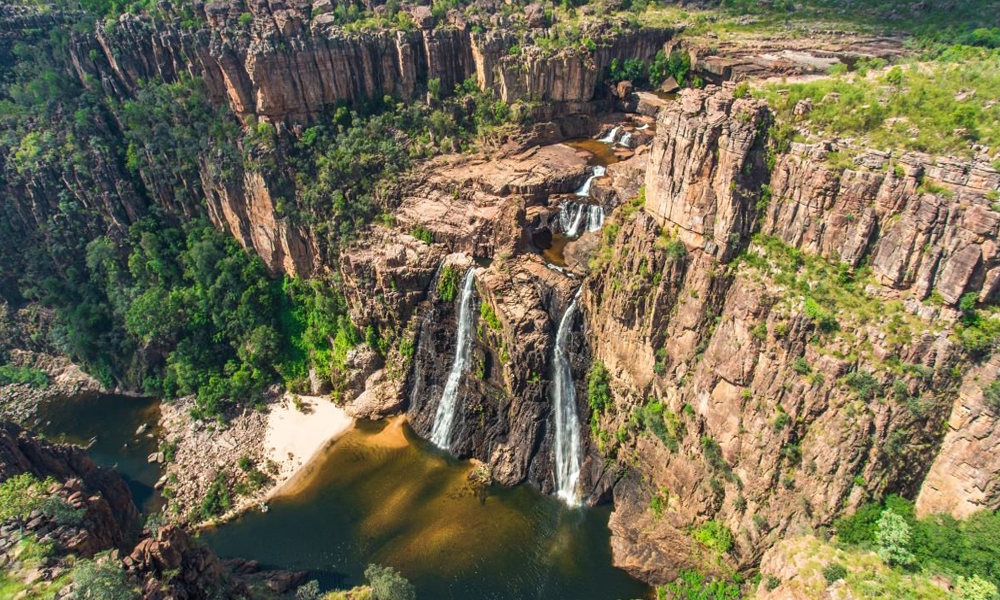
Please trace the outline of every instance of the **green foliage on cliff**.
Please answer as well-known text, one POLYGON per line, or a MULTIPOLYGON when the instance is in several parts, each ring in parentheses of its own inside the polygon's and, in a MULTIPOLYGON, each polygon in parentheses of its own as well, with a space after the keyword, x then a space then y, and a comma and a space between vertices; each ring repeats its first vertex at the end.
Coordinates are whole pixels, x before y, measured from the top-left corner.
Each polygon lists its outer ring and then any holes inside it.
POLYGON ((459 274, 457 269, 453 265, 448 265, 443 268, 439 277, 437 289, 438 294, 443 301, 448 302, 453 302, 457 295, 459 284, 459 274))
POLYGON ((838 543, 848 547, 870 548, 878 551, 883 560, 930 574, 939 574, 953 579, 978 577, 1000 587, 1000 515, 987 510, 978 512, 962 522, 947 515, 931 515, 921 519, 916 518, 913 504, 898 496, 890 496, 882 503, 874 503, 863 506, 851 516, 840 519, 835 523, 838 543))
POLYGON ((611 407, 613 399, 609 383, 610 381, 610 374, 607 370, 602 361, 594 361, 588 374, 588 399, 592 414, 592 419, 595 419, 597 415, 603 414, 611 407))
POLYGON ((677 580, 667 586, 657 587, 657 600, 737 600, 741 597, 740 586, 736 583, 708 577, 694 570, 686 569, 681 571, 677 580))
POLYGON ((17 366, 6 364, 0 366, 0 386, 14 384, 26 384, 37 389, 43 389, 49 386, 49 378, 46 372, 36 368, 25 366, 17 366))
POLYGON ((715 520, 710 520, 696 527, 692 532, 692 537, 699 542, 708 548, 721 554, 727 553, 732 549, 734 542, 733 533, 722 523, 715 520))

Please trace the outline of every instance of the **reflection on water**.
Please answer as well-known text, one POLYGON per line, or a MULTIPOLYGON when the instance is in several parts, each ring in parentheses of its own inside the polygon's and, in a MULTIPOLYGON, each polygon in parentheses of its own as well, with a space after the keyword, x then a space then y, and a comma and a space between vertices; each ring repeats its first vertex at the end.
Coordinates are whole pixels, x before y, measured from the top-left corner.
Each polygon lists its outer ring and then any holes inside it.
POLYGON ((542 251, 542 255, 548 263, 561 267, 566 267, 567 265, 564 254, 565 247, 569 243, 570 239, 561 233, 555 233, 552 237, 551 245, 542 251))
POLYGON ((385 423, 362 423, 331 446, 319 460, 317 468, 288 495, 275 499, 267 513, 249 513, 236 521, 205 532, 202 537, 220 556, 253 558, 268 566, 307 570, 326 587, 356 585, 369 562, 393 565, 414 582, 422 599, 538 599, 611 600, 644 597, 649 589, 612 566, 607 527, 609 509, 573 510, 527 486, 512 488, 492 487, 486 495, 477 493, 468 480, 471 464, 454 459, 416 437, 401 420, 385 423))
POLYGON ((148 455, 157 451, 156 429, 159 418, 159 402, 153 399, 111 395, 98 395, 43 404, 40 408, 33 429, 55 442, 70 443, 85 447, 92 443, 88 449, 89 457, 100 466, 115 467, 128 485, 136 505, 144 514, 162 508, 163 500, 153 487, 160 476, 160 467, 156 464, 147 462, 148 455), (139 425, 148 425, 149 429, 141 435, 135 435, 139 425))
POLYGON ((604 143, 594 139, 588 138, 578 138, 564 142, 564 144, 578 150, 584 151, 590 154, 588 158, 588 164, 592 166, 600 166, 604 167, 619 162, 619 158, 615 153, 613 145, 604 143))

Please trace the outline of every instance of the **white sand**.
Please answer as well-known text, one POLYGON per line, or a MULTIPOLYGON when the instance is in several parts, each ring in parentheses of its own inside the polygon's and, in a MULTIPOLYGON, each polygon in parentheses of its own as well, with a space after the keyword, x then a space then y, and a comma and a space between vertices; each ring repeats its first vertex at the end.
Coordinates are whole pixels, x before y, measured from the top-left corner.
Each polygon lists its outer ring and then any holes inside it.
POLYGON ((266 456, 280 465, 275 485, 267 497, 277 496, 282 490, 308 462, 334 440, 354 427, 355 420, 329 399, 322 397, 298 396, 305 410, 299 410, 295 405, 292 394, 286 394, 282 401, 271 406, 264 443, 266 456))

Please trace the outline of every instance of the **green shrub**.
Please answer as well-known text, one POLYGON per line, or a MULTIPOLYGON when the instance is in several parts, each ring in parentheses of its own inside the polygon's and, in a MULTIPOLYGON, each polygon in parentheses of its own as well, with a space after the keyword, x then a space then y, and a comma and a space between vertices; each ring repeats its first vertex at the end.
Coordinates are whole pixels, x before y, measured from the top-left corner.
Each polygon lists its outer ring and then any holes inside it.
POLYGON ((411 236, 428 244, 434 243, 434 236, 431 231, 420 225, 414 225, 409 232, 411 236))
POLYGON ((673 583, 657 588, 657 600, 737 600, 741 597, 740 588, 738 584, 717 579, 709 579, 697 571, 685 569, 681 571, 678 578, 673 583))
POLYGON ((910 548, 912 534, 910 526, 904 518, 891 509, 885 509, 876 524, 875 533, 875 538, 878 556, 888 564, 893 565, 907 566, 914 562, 914 556, 910 548))
POLYGON ((225 513, 233 506, 228 487, 228 480, 226 476, 220 472, 216 476, 211 483, 199 508, 199 512, 198 516, 203 520, 207 520, 225 513))
POLYGON ((458 271, 455 267, 448 265, 443 268, 439 277, 437 289, 438 294, 443 301, 451 303, 456 298, 459 285, 459 275, 458 271))
POLYGON ((134 600, 140 597, 139 591, 128 583, 125 573, 120 563, 108 553, 96 556, 94 560, 83 559, 78 561, 72 572, 73 578, 76 588, 75 593, 77 597, 88 600, 134 600))
POLYGON ((985 404, 996 414, 1000 414, 1000 381, 993 381, 982 387, 985 404))
POLYGON ((695 529, 692 534, 695 539, 710 549, 721 554, 727 553, 732 549, 734 541, 731 531, 723 524, 715 520, 709 520, 695 529))
POLYGON ((831 584, 837 581, 844 579, 848 573, 847 569, 841 563, 830 563, 824 567, 822 573, 826 581, 831 584))
POLYGON ((45 371, 36 368, 25 366, 16 367, 11 364, 0 365, 0 386, 14 384, 25 384, 37 389, 46 389, 50 383, 48 375, 45 371))
POLYGON ((588 398, 592 413, 596 415, 605 413, 612 406, 612 396, 609 383, 610 379, 610 374, 601 361, 597 360, 592 363, 590 371, 588 375, 588 398))
POLYGON ((391 567, 369 564, 364 574, 371 587, 374 600, 415 600, 416 594, 414 586, 396 570, 391 567))

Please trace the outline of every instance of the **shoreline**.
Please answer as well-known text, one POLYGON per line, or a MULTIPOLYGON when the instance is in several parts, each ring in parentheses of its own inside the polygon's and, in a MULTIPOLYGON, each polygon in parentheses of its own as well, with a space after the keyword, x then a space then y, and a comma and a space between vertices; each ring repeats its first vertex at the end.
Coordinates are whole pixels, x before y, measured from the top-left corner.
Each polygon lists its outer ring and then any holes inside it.
POLYGON ((262 510, 271 499, 289 492, 288 482, 300 480, 300 475, 328 446, 354 427, 355 419, 328 397, 283 393, 273 398, 262 411, 246 409, 234 416, 222 427, 210 422, 191 420, 190 411, 191 398, 161 405, 162 445, 172 449, 172 460, 166 460, 158 486, 169 499, 171 511, 167 519, 186 522, 195 530, 222 524, 250 510, 262 510), (217 494, 218 481, 223 482, 228 505, 226 512, 205 518, 198 515, 206 498, 217 494))
POLYGON ((308 412, 302 412, 295 407, 294 395, 285 394, 282 400, 282 410, 272 410, 268 416, 268 427, 264 438, 265 450, 272 459, 281 465, 281 472, 275 479, 275 483, 264 496, 263 503, 283 495, 292 495, 296 490, 296 485, 312 473, 318 458, 335 442, 355 427, 356 419, 348 415, 344 409, 336 405, 328 397, 297 396, 302 404, 308 408, 308 412), (290 400, 293 407, 287 409, 290 400))

